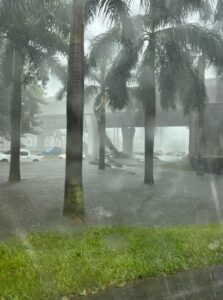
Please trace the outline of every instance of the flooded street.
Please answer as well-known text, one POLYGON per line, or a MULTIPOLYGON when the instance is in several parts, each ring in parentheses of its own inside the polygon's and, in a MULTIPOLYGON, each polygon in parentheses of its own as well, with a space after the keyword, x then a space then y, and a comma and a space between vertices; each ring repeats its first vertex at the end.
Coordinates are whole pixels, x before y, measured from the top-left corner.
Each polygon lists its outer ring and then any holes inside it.
MULTIPOLYGON (((223 211, 223 176, 218 176, 207 174, 203 177, 197 177, 195 172, 162 168, 162 162, 155 160, 155 176, 156 182, 155 186, 149 186, 142 184, 143 178, 143 163, 131 160, 118 160, 126 167, 122 168, 107 168, 106 172, 98 171, 97 166, 89 164, 89 160, 85 159, 84 164, 84 185, 86 218, 85 225, 117 225, 150 226, 155 227, 164 226, 187 225, 217 223, 222 221, 223 211)), ((42 162, 21 164, 22 182, 14 185, 8 185, 7 180, 9 164, 0 164, 0 178, 1 182, 0 197, 0 217, 1 237, 26 231, 35 230, 52 230, 61 231, 73 229, 79 226, 62 215, 63 202, 64 174, 65 165, 64 160, 47 160, 42 162)))

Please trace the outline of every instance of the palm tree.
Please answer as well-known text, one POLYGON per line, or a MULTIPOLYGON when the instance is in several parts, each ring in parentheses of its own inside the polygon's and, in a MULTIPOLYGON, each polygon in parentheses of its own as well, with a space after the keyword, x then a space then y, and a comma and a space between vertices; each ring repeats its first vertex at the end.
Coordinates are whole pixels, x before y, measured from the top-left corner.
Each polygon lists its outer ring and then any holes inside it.
POLYGON ((23 88, 22 109, 21 135, 22 134, 23 135, 27 133, 34 134, 36 134, 35 135, 39 133, 38 127, 40 126, 39 114, 41 113, 41 105, 42 105, 46 104, 43 87, 39 83, 34 81, 28 85, 23 88))
MULTIPOLYGON (((94 111, 96 118, 98 126, 99 136, 99 161, 98 165, 100 170, 105 170, 105 148, 106 144, 112 152, 113 150, 117 155, 118 151, 111 141, 109 137, 107 136, 105 127, 106 123, 105 116, 105 107, 108 103, 108 99, 106 82, 106 76, 109 71, 109 67, 111 67, 111 58, 106 57, 101 59, 99 65, 92 67, 90 65, 88 58, 85 59, 85 79, 87 79, 87 84, 86 82, 84 88, 85 96, 84 103, 86 103, 93 98, 95 99, 94 107, 94 111)), ((57 98, 60 102, 64 98, 67 92, 67 75, 66 68, 64 68, 64 72, 60 74, 60 78, 59 79, 62 84, 62 88, 57 92, 57 98)), ((91 56, 91 53, 88 55, 91 56)))
POLYGON ((219 30, 222 34, 223 28, 223 1, 221 0, 217 0, 216 8, 215 9, 214 22, 217 30, 219 30))
POLYGON ((27 1, 2 0, 0 14, 0 31, 4 37, 4 42, 6 45, 5 60, 9 62, 7 65, 8 71, 6 73, 11 75, 10 79, 12 88, 11 104, 10 108, 11 120, 11 156, 9 182, 16 182, 20 181, 20 163, 19 159, 21 127, 21 115, 22 87, 31 76, 31 74, 38 78, 47 78, 42 72, 47 69, 44 65, 48 60, 48 57, 52 56, 58 52, 65 53, 67 50, 66 37, 68 33, 67 14, 67 4, 63 4, 63 1, 48 0, 47 2, 34 0, 28 3, 27 1), (28 67, 26 71, 25 66, 28 67))
POLYGON ((84 219, 84 207, 82 181, 82 154, 83 120, 84 86, 84 21, 87 22, 95 16, 97 12, 103 12, 105 16, 116 22, 122 28, 123 36, 123 42, 127 42, 129 39, 128 33, 129 29, 129 11, 125 2, 129 2, 130 1, 116 0, 73 0, 72 19, 69 48, 68 69, 67 94, 67 131, 66 160, 65 196, 64 197, 64 214, 73 216, 78 219, 84 219))
MULTIPOLYGON (((204 119, 205 103, 200 103, 198 109, 198 125, 197 158, 196 169, 198 177, 199 176, 203 176, 204 174, 203 150, 204 148, 204 119)), ((212 18, 206 19, 205 16, 202 16, 202 21, 208 22, 212 24, 213 24, 213 29, 217 32, 222 35, 222 26, 223 6, 223 2, 222 0, 218 0, 216 4, 212 18)), ((205 69, 207 64, 204 53, 200 53, 198 59, 198 69, 200 72, 201 77, 204 82, 205 80, 205 69)), ((217 92, 216 99, 220 98, 219 92, 219 88, 222 84, 221 79, 221 75, 217 77, 217 92)), ((223 72, 221 71, 217 72, 217 76, 223 72)))
MULTIPOLYGON (((39 125, 38 119, 38 115, 40 112, 40 107, 39 105, 44 103, 44 96, 43 87, 39 84, 37 80, 29 82, 26 79, 26 83, 23 87, 22 110, 22 123, 21 130, 22 134, 29 133, 36 133, 36 129, 39 125)), ((9 83, 11 82, 10 75, 12 74, 8 74, 4 73, 11 70, 8 67, 11 61, 4 60, 5 50, 6 50, 3 44, 0 51, 0 98, 0 136, 10 140, 10 125, 9 127, 10 119, 10 103, 11 95, 10 91, 11 89, 9 83)), ((10 59, 10 57, 7 58, 10 59)))
POLYGON ((94 111, 97 121, 98 125, 99 137, 99 158, 98 167, 101 171, 105 169, 105 145, 106 129, 105 110, 107 101, 106 86, 106 78, 108 65, 106 60, 104 60, 101 64, 97 73, 92 70, 87 74, 88 79, 94 82, 93 83, 92 85, 88 85, 85 90, 86 94, 91 92, 96 93, 95 101, 94 106, 94 111))
MULTIPOLYGON (((204 168, 203 159, 204 139, 204 118, 205 108, 205 104, 204 102, 200 102, 198 106, 198 132, 199 134, 198 139, 197 158, 197 165, 196 172, 198 176, 204 176, 204 168)), ((200 55, 198 59, 198 69, 200 73, 201 78, 204 84, 205 84, 205 70, 206 64, 204 55, 200 55)))
MULTIPOLYGON (((38 129, 37 129, 40 124, 38 118, 40 111, 40 104, 45 104, 44 98, 43 87, 36 82, 34 82, 23 88, 22 108, 21 129, 21 133, 22 135, 27 133, 36 134, 38 133, 38 129)), ((0 136, 10 141, 10 125, 9 127, 10 119, 10 99, 11 95, 10 92, 10 88, 6 86, 2 76, 0 78, 0 136)))
MULTIPOLYGON (((100 54, 96 54, 97 56, 100 55, 100 58, 95 56, 97 45, 98 39, 100 40, 101 36, 97 36, 94 41, 93 39, 91 50, 88 57, 87 64, 87 71, 86 76, 89 84, 85 85, 85 92, 86 98, 95 97, 94 110, 96 118, 98 123, 99 137, 99 161, 98 165, 100 170, 105 170, 105 146, 107 146, 118 156, 118 151, 109 138, 106 133, 106 127, 105 110, 106 106, 110 107, 113 111, 120 110, 125 107, 129 110, 136 109, 136 104, 129 100, 131 95, 131 101, 134 97, 134 91, 135 89, 128 86, 127 89, 127 93, 125 98, 120 105, 120 104, 115 96, 108 94, 111 90, 110 86, 115 78, 114 77, 108 77, 111 75, 110 71, 112 70, 114 62, 117 62, 114 53, 118 51, 117 42, 115 42, 115 37, 111 45, 105 45, 103 42, 103 46, 107 49, 101 49, 100 54), (92 68, 89 63, 95 60, 97 61, 96 67, 92 68)), ((123 132, 123 143, 126 136, 130 144, 133 138, 134 132, 134 128, 122 128, 123 132)), ((126 82, 123 83, 125 84, 121 84, 118 90, 119 94, 126 92, 126 82)), ((137 109, 139 109, 138 101, 137 103, 137 109)), ((132 79, 130 75, 128 75, 129 79, 132 79)), ((124 147, 126 144, 124 142, 124 147)), ((119 69, 122 71, 122 68, 119 69)), ((123 69, 125 70, 125 66, 123 69)))
MULTIPOLYGON (((107 77, 112 66, 112 56, 114 56, 114 52, 115 48, 110 48, 109 46, 109 51, 103 53, 103 58, 101 54, 99 62, 98 60, 96 65, 91 66, 92 61, 95 50, 94 47, 94 41, 93 39, 92 47, 90 52, 85 60, 85 78, 87 81, 84 88, 85 94, 85 98, 84 102, 86 103, 93 98, 95 99, 94 106, 94 111, 96 118, 98 126, 99 136, 99 159, 98 166, 100 170, 105 170, 105 145, 113 152, 118 155, 118 151, 106 133, 106 128, 105 109, 106 105, 110 106, 110 99, 107 89, 107 77)), ((66 74, 66 68, 64 68, 64 71, 59 78, 62 84, 62 88, 58 91, 57 95, 57 99, 61 101, 66 94, 67 87, 66 74)), ((118 102, 114 100, 112 108, 114 110, 118 110, 120 106, 114 106, 118 102)), ((96 39, 100 38, 99 35, 96 39)), ((132 106, 131 102, 130 105, 128 107, 132 106)), ((126 101, 126 105, 129 103, 126 101)), ((127 101, 128 99, 126 96, 127 101)))
MULTIPOLYGON (((105 170, 105 146, 107 145, 109 148, 117 153, 117 150, 110 140, 106 133, 106 119, 105 115, 106 105, 109 105, 109 97, 107 89, 107 77, 109 73, 109 69, 111 68, 112 64, 112 57, 107 56, 100 59, 100 62, 95 69, 88 66, 88 71, 86 75, 87 79, 91 84, 86 85, 85 92, 87 96, 95 96, 94 108, 94 112, 97 120, 98 125, 99 137, 99 159, 98 166, 99 170, 105 170)), ((92 58, 91 53, 88 55, 92 58)), ((94 51, 93 47, 91 51, 94 51)))
MULTIPOLYGON (((214 17, 214 23, 213 27, 223 38, 223 2, 222 0, 218 0, 216 5, 214 17)), ((223 80, 222 71, 220 71, 217 78, 217 94, 216 99, 223 99, 223 95, 221 91, 221 87, 223 83, 223 80), (221 75, 219 75, 220 73, 221 75)))
POLYGON ((141 2, 145 8, 145 14, 135 17, 136 27, 139 48, 142 54, 142 58, 138 76, 139 90, 139 97, 144 104, 145 116, 145 170, 144 183, 154 185, 153 170, 154 136, 156 113, 156 94, 159 90, 162 108, 166 109, 170 108, 175 109, 178 101, 182 106, 185 113, 189 113, 190 110, 199 108, 207 99, 205 87, 198 70, 194 67, 191 55, 192 51, 199 53, 203 53, 213 66, 222 65, 223 61, 222 53, 218 50, 223 46, 221 37, 205 27, 195 24, 186 23, 187 16, 197 11, 203 14, 212 11, 206 1, 184 1, 180 2, 176 0, 168 1, 145 1, 141 2), (208 47, 211 43, 212 47, 208 47))
POLYGON ((65 189, 64 207, 63 211, 65 215, 71 215, 77 218, 83 218, 84 214, 82 179, 82 158, 83 144, 82 140, 83 134, 83 126, 84 82, 84 3, 80 0, 74 0, 73 3, 72 18, 73 18, 72 22, 69 47, 68 73, 67 90, 67 133, 66 156, 66 166, 65 189))
MULTIPOLYGON (((197 159, 197 175, 199 176, 203 176, 204 174, 203 154, 204 144, 204 115, 205 107, 204 103, 200 103, 198 109, 198 129, 199 134, 198 138, 197 159)), ((223 18, 223 2, 222 0, 218 0, 216 4, 216 5, 214 13, 213 18, 207 21, 213 21, 213 30, 215 30, 222 36, 223 21, 222 16, 223 18)), ((205 82, 205 74, 206 62, 205 55, 201 53, 199 56, 198 61, 198 69, 200 72, 201 77, 204 82, 205 82)), ((220 98, 219 92, 219 88, 222 84, 222 79, 221 77, 222 75, 222 71, 218 72, 217 73, 221 74, 221 75, 217 76, 217 92, 216 99, 220 98)))
POLYGON ((1 70, 0 71, 0 137, 9 139, 9 115, 10 111, 9 102, 8 100, 10 99, 10 89, 6 87, 5 83, 4 82, 1 70))
MULTIPOLYGON (((194 66, 190 53, 194 52, 199 53, 204 53, 210 63, 216 66, 222 64, 222 54, 218 51, 221 47, 222 43, 220 36, 204 27, 186 22, 187 18, 192 14, 198 12, 204 21, 210 17, 212 10, 208 2, 204 0, 192 1, 194 0, 183 1, 173 0, 167 1, 161 0, 157 1, 153 0, 141 0, 141 6, 145 9, 145 14, 134 17, 136 42, 130 45, 134 47, 134 51, 124 48, 120 53, 117 59, 117 63, 113 65, 107 80, 108 89, 108 93, 111 98, 111 105, 115 102, 122 107, 128 97, 127 92, 127 87, 123 89, 124 83, 129 76, 131 69, 131 65, 134 66, 136 62, 136 51, 138 51, 138 56, 142 57, 140 65, 138 69, 138 97, 144 105, 145 119, 145 171, 144 182, 147 184, 154 184, 153 169, 154 135, 156 112, 156 94, 159 89, 162 107, 166 109, 170 108, 175 109, 177 100, 182 104, 185 113, 189 113, 190 109, 198 109, 207 99, 205 87, 201 77, 198 71, 194 66), (208 46, 212 44, 212 49, 208 46)), ((104 45, 110 45, 110 44, 121 40, 115 29, 110 31, 101 38, 96 48, 98 53, 104 49, 104 45)))
POLYGON ((107 33, 99 35, 93 39, 88 57, 86 70, 86 76, 92 81, 96 82, 96 87, 95 85, 87 87, 89 90, 97 93, 94 108, 95 114, 98 121, 99 135, 99 169, 105 169, 105 143, 113 151, 117 154, 119 153, 106 134, 105 125, 105 108, 106 104, 114 111, 121 110, 129 104, 130 89, 127 83, 132 78, 131 69, 136 64, 137 58, 137 53, 134 40, 134 34, 130 23, 129 28, 123 44, 123 33, 118 26, 112 27, 107 33), (99 74, 94 71, 99 69, 99 74), (114 53, 118 53, 116 57, 114 53))

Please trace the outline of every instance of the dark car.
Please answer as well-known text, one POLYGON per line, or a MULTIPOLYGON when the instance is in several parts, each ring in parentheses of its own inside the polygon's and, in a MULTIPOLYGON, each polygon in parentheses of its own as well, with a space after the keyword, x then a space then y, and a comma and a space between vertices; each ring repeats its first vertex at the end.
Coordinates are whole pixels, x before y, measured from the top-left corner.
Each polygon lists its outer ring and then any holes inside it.
POLYGON ((59 147, 48 147, 44 149, 41 151, 42 156, 43 155, 59 155, 63 152, 61 148, 59 147))

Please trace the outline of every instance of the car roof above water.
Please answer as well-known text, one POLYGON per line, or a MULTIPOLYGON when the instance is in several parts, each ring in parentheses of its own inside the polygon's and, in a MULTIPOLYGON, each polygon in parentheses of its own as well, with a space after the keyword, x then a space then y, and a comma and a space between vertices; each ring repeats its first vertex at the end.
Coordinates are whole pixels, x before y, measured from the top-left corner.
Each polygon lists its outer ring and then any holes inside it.
MULTIPOLYGON (((8 150, 3 153, 5 154, 11 154, 11 150, 8 150)), ((20 152, 27 151, 25 152, 29 152, 29 150, 25 149, 20 149, 20 152)))

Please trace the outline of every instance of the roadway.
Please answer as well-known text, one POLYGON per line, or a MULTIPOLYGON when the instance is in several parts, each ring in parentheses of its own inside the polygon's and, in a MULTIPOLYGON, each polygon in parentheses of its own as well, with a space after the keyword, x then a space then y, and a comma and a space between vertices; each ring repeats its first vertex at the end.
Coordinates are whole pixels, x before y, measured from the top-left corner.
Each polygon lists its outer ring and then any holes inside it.
MULTIPOLYGON (((95 165, 91 165, 85 159, 83 175, 86 216, 85 225, 122 225, 145 226, 167 226, 214 223, 222 221, 223 211, 223 176, 215 176, 207 173, 204 177, 197 177, 194 172, 177 170, 165 169, 159 161, 155 161, 155 186, 147 186, 143 184, 143 162, 135 161, 126 161, 127 168, 108 168, 104 171, 99 171, 95 165)), ((9 165, 0 163, 0 238, 13 234, 20 234, 27 231, 46 230, 54 230, 58 231, 71 230, 83 225, 77 225, 73 221, 62 216, 64 180, 64 174, 65 164, 63 160, 48 160, 38 163, 21 163, 21 170, 23 179, 21 183, 11 185, 7 184, 9 165)))

